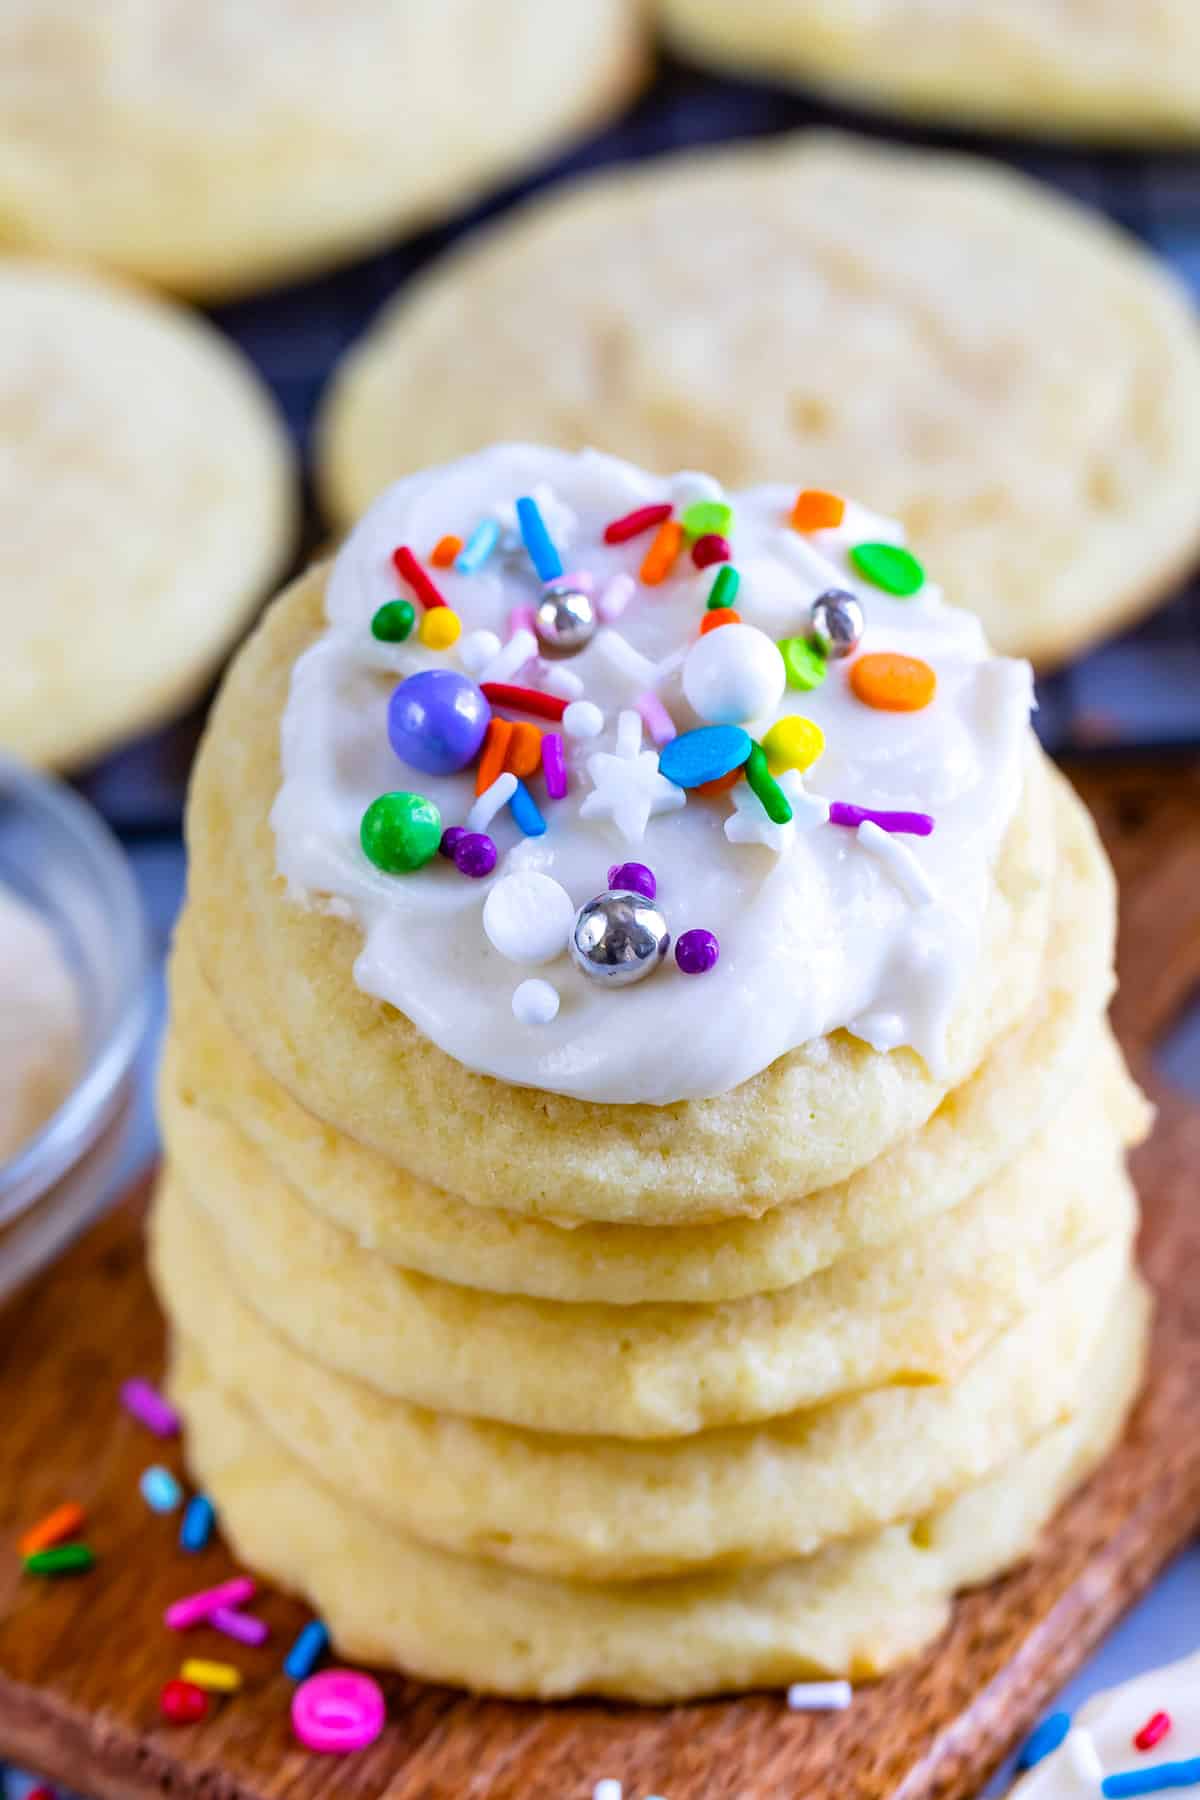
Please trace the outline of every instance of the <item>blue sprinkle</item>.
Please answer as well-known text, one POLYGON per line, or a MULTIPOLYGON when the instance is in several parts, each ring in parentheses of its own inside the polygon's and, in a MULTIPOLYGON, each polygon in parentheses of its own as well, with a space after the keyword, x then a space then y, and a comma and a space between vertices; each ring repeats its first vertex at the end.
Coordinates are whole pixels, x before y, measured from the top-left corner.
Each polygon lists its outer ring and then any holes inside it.
POLYGON ((1101 1791, 1107 1800, 1126 1800, 1126 1797, 1143 1795, 1171 1788, 1192 1786, 1200 1783, 1200 1757, 1187 1760, 1163 1763, 1148 1768, 1119 1772, 1103 1779, 1101 1791))
POLYGON ((1069 1732, 1071 1724, 1071 1715, 1063 1710, 1049 1715, 1039 1723, 1020 1750, 1016 1765, 1018 1770, 1030 1769, 1059 1747, 1069 1732))
POLYGON ((467 574, 474 573, 483 565, 494 549, 499 538, 500 530, 498 522, 494 519, 484 519, 473 531, 455 563, 456 572, 467 574))
POLYGON ((189 1501, 182 1520, 179 1540, 181 1548, 189 1552, 199 1552, 205 1548, 211 1535, 214 1523, 214 1510, 211 1502, 204 1494, 197 1494, 189 1501))
POLYGON ((284 1662, 284 1671, 293 1680, 302 1681, 308 1678, 328 1644, 328 1630, 322 1621, 314 1620, 303 1628, 293 1644, 284 1662))
POLYGON ((161 1465, 153 1465, 145 1470, 140 1479, 140 1490, 148 1506, 158 1513, 168 1513, 177 1509, 182 1500, 182 1490, 174 1476, 161 1465))
POLYGON ((523 541, 539 579, 544 582, 554 581, 563 575, 563 565, 561 557, 550 536, 537 504, 533 498, 527 496, 516 500, 516 511, 523 541))
POLYGON ((522 781, 518 780, 514 791, 508 804, 514 821, 526 837, 537 837, 543 835, 546 830, 546 824, 528 788, 522 781))
POLYGON ((746 731, 735 725, 711 725, 697 728, 680 734, 662 747, 659 754, 660 773, 676 786, 688 790, 721 778, 746 763, 752 748, 752 740, 746 731))

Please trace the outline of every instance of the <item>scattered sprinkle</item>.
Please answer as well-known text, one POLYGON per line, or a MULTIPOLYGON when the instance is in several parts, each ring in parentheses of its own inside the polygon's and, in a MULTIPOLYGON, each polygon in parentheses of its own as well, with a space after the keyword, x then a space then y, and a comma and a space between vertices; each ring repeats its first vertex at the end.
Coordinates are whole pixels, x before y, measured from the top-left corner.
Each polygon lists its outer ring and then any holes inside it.
POLYGON ((409 546, 403 545, 396 548, 392 554, 393 565, 401 578, 406 581, 427 610, 447 605, 444 598, 409 546))
POLYGON ((123 1383, 120 1392, 121 1402, 127 1412, 159 1437, 169 1438, 179 1435, 180 1421, 178 1413, 150 1383, 139 1377, 123 1383))
POLYGON ((211 1705, 209 1695, 200 1687, 193 1683, 176 1678, 168 1681, 162 1688, 159 1698, 159 1710, 163 1717, 173 1724, 190 1724, 199 1722, 207 1716, 211 1705))
POLYGON ((520 710, 557 722, 563 719, 568 703, 561 697, 527 687, 491 680, 480 682, 484 695, 492 705, 501 705, 520 710))
POLYGON ((656 686, 659 672, 654 663, 637 651, 619 631, 606 627, 598 631, 593 641, 594 648, 612 671, 626 678, 637 691, 643 691, 656 686))
POLYGON ((862 575, 876 586, 897 597, 906 598, 915 594, 925 585, 925 572, 919 561, 905 547, 879 542, 865 542, 851 547, 850 559, 862 575))
POLYGON ((558 661, 539 662, 536 679, 543 689, 569 702, 582 697, 585 691, 584 680, 564 662, 558 661))
POLYGON ((464 832, 456 843, 453 853, 453 860, 458 871, 470 879, 482 879, 494 872, 498 859, 498 852, 494 840, 485 833, 464 832))
POLYGON ((1127 1800, 1132 1797, 1172 1788, 1193 1786, 1200 1783, 1200 1757, 1187 1760, 1162 1763, 1148 1768, 1121 1772, 1105 1777, 1100 1790, 1107 1800, 1127 1800))
POLYGON ((791 525, 796 531, 806 533, 824 529, 836 528, 842 524, 845 513, 845 501, 840 497, 824 490, 805 489, 798 494, 791 516, 791 525))
POLYGON ((243 1680, 241 1672, 232 1664, 204 1659, 188 1659, 181 1666, 180 1679, 210 1693, 233 1693, 240 1690, 243 1680))
POLYGON ((501 641, 497 634, 489 630, 480 629, 466 634, 459 640, 458 655, 464 669, 471 675, 477 675, 495 659, 501 650, 501 641))
POLYGON ((360 844, 369 861, 384 873, 397 874, 416 872, 438 853, 443 828, 440 812, 434 803, 421 795, 406 791, 394 791, 379 796, 364 812, 360 825, 360 844))
POLYGON ((562 724, 566 736, 578 739, 593 739, 603 731, 604 713, 595 703, 582 700, 569 704, 564 710, 562 724))
POLYGON ((676 941, 675 958, 680 971, 688 975, 704 974, 712 970, 716 965, 719 958, 719 942, 715 934, 706 928, 693 928, 682 933, 676 941))
POLYGON ((455 566, 459 573, 474 574, 486 561, 494 549, 499 538, 500 532, 499 522, 491 517, 481 521, 471 534, 458 558, 455 566))
POLYGON ((667 519, 660 525, 641 565, 639 573, 642 583, 649 586, 660 585, 668 576, 673 568, 683 543, 683 529, 677 520, 667 519))
POLYGON ((536 634, 536 610, 530 605, 520 605, 510 609, 507 626, 507 639, 511 640, 518 631, 525 630, 536 634))
POLYGON ((935 890, 926 872, 914 855, 895 835, 883 829, 871 819, 859 824, 857 832, 858 842, 884 864, 907 899, 914 905, 930 904, 936 897, 935 890))
POLYGON ((151 1465, 140 1476, 139 1488, 146 1503, 154 1512, 165 1513, 176 1511, 183 1499, 182 1489, 173 1474, 161 1465, 151 1465))
POLYGON ((195 1553, 204 1549, 208 1543, 212 1533, 215 1518, 213 1505, 206 1495, 197 1494, 188 1502, 181 1524, 179 1543, 181 1548, 190 1553, 195 1553))
POLYGON ((821 685, 825 679, 827 671, 825 659, 818 648, 804 637, 791 637, 779 641, 778 647, 784 659, 788 686, 801 691, 810 691, 821 685))
POLYGON ((537 837, 545 834, 546 823, 530 791, 523 781, 518 780, 509 800, 509 809, 515 822, 526 837, 537 837))
POLYGON ((892 652, 877 652, 860 656, 851 663, 849 673, 851 690, 860 701, 876 710, 904 712, 921 710, 931 702, 936 692, 936 676, 932 667, 921 659, 892 652))
POLYGON ((448 568, 454 564, 464 546, 462 538, 453 534, 447 534, 440 539, 434 548, 429 559, 433 565, 439 568, 448 568))
POLYGON ((736 609, 729 607, 715 608, 709 607, 702 616, 699 629, 701 636, 725 626, 741 623, 741 615, 736 609))
POLYGON ((557 580, 563 573, 562 558, 552 540, 537 502, 530 496, 523 496, 516 501, 516 516, 524 545, 539 578, 543 583, 557 580))
POLYGON ((568 791, 568 777, 563 736, 559 733, 547 732, 541 738, 541 755, 548 797, 555 800, 564 798, 568 791))
POLYGON ((485 734, 477 767, 475 787, 477 796, 481 797, 491 789, 504 771, 513 730, 513 722, 502 718, 494 717, 490 721, 485 734))
POLYGON ((560 1005, 560 995, 552 984, 542 978, 531 978, 521 983, 514 991, 512 998, 513 1015, 519 1023, 529 1025, 544 1025, 551 1022, 557 1016, 560 1005))
POLYGON ((164 1622, 169 1629, 183 1630, 205 1622, 216 1610, 243 1606, 255 1596, 256 1584, 251 1577, 237 1577, 207 1590, 201 1590, 180 1598, 168 1606, 164 1614, 164 1622))
MULTIPOLYGON (((517 784, 517 777, 509 771, 499 773, 479 794, 466 817, 466 833, 483 833, 493 819, 511 799, 517 784)), ((449 853, 453 856, 454 845, 449 853)))
POLYGON ((423 616, 419 630, 420 641, 428 648, 439 651, 448 649, 459 639, 462 629, 461 617, 446 604, 427 611, 423 616))
POLYGON ((785 824, 793 818, 792 807, 786 795, 770 772, 766 754, 760 745, 752 743, 745 769, 747 782, 765 810, 769 819, 776 824, 785 824))
POLYGON ((329 1642, 328 1630, 322 1620, 314 1619, 303 1628, 292 1645, 284 1662, 284 1672, 294 1681, 304 1680, 310 1675, 329 1642))
POLYGON ((543 733, 537 725, 529 721, 514 722, 506 753, 504 768, 522 780, 534 774, 541 765, 541 747, 543 733))
POLYGON ((726 537, 713 533, 706 533, 694 542, 691 553, 693 563, 699 569, 718 564, 728 563, 732 554, 731 545, 726 537))
POLYGON ((1147 1751, 1155 1747, 1170 1731, 1172 1723, 1171 1716, 1162 1710, 1154 1712, 1133 1738, 1134 1747, 1142 1751, 1147 1751))
POLYGON ((602 622, 609 623, 614 621, 622 614, 636 590, 636 585, 632 576, 626 573, 618 573, 609 581, 597 602, 597 613, 602 622))
POLYGON ((212 1628, 236 1641, 249 1646, 259 1646, 267 1640, 270 1634, 269 1627, 266 1621, 238 1609, 222 1607, 213 1612, 206 1623, 212 1628))
POLYGON ((711 586, 706 604, 708 610, 713 611, 732 608, 740 587, 740 574, 736 568, 727 564, 719 568, 711 586))
POLYGON ((366 1748, 379 1737, 386 1721, 386 1708, 383 1694, 377 1682, 365 1674, 344 1670, 328 1670, 304 1680, 293 1694, 291 1713, 293 1733, 305 1749, 324 1754, 347 1754, 366 1748))
POLYGON ((485 935, 496 950, 509 961, 537 966, 552 961, 565 952, 575 917, 575 907, 565 889, 555 879, 539 871, 524 869, 503 876, 491 889, 484 904, 482 919, 485 935))
POLYGON ((609 523, 605 528, 603 534, 604 541, 609 544, 621 544, 669 520, 673 509, 671 503, 660 503, 643 506, 609 523))
POLYGON ((389 643, 403 642, 411 635, 416 619, 416 609, 409 600, 392 600, 381 605, 372 616, 371 633, 376 640, 389 643))
POLYGON ((852 804, 837 801, 830 803, 829 822, 834 825, 856 829, 867 821, 884 831, 926 837, 932 833, 935 822, 931 815, 916 812, 879 810, 860 807, 852 804))
POLYGON ((776 775, 790 768, 802 772, 813 766, 823 753, 825 746, 825 738, 820 726, 813 721, 798 715, 789 715, 776 722, 763 737, 763 746, 771 772, 776 775))
POLYGON ((683 529, 690 538, 699 539, 708 536, 726 537, 733 525, 733 511, 731 506, 725 501, 699 499, 688 505, 682 513, 681 522, 683 529))
POLYGON ((670 742, 677 734, 676 726, 665 706, 656 694, 647 690, 637 698, 634 704, 654 742, 661 746, 670 742))
POLYGON ((24 1558, 24 1570, 30 1574, 45 1577, 52 1577, 85 1572, 94 1566, 95 1556, 90 1547, 81 1541, 55 1545, 33 1553, 24 1558))
POLYGON ((833 1680, 791 1684, 787 1691, 787 1707, 793 1711, 810 1711, 843 1710, 850 1706, 853 1695, 851 1684, 846 1680, 833 1680))
POLYGON ((1076 1774, 1088 1785, 1095 1787, 1102 1785, 1104 1773, 1103 1765, 1091 1733, 1086 1727, 1074 1727, 1068 1734, 1063 1746, 1063 1756, 1076 1774))
POLYGON ((652 902, 657 896, 657 881, 652 871, 647 865, 636 862, 626 862, 608 867, 606 880, 608 891, 629 891, 637 893, 652 902))
POLYGON ((594 1785, 592 1800, 623 1800, 623 1791, 621 1782, 613 1778, 603 1778, 594 1785))
POLYGON ((76 1502, 66 1502, 55 1508, 25 1532, 19 1543, 20 1555, 26 1558, 75 1536, 84 1528, 86 1517, 84 1508, 76 1502))
POLYGON ((663 747, 658 766, 665 777, 681 788, 688 789, 704 787, 731 774, 736 778, 750 756, 754 741, 742 727, 734 725, 712 725, 697 728, 679 735, 668 745, 663 747))
POLYGON ((523 627, 515 632, 500 649, 494 658, 477 673, 481 684, 485 682, 507 682, 536 656, 538 648, 536 634, 530 629, 523 627))

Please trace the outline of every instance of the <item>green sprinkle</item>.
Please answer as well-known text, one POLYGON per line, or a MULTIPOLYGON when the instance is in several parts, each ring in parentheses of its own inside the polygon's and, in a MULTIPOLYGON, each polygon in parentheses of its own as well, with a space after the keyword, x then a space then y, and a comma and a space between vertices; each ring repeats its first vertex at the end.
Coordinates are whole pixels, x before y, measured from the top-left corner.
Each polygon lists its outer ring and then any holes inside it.
POLYGON ((371 633, 377 640, 390 643, 403 642, 412 632, 416 616, 414 605, 404 598, 387 602, 378 608, 371 621, 371 633))
POLYGON ((862 575, 883 590, 899 597, 910 597, 920 590, 926 579, 922 565, 907 549, 892 544, 877 542, 863 542, 850 549, 851 559, 862 575))
POLYGON ((707 535, 728 536, 733 520, 733 509, 728 503, 715 501, 697 501, 686 508, 681 515, 682 527, 689 537, 696 538, 707 535))
POLYGON ((378 797, 364 812, 360 829, 360 841, 365 854, 375 866, 387 873, 414 872, 430 861, 438 851, 442 833, 441 817, 437 807, 422 796, 408 792, 391 792, 378 797))
POLYGON ((744 768, 747 781, 774 824, 785 824, 793 818, 793 812, 786 795, 770 772, 766 753, 759 744, 754 743, 744 768))
POLYGON ((94 1565, 95 1557, 89 1546, 81 1541, 57 1546, 37 1552, 25 1558, 24 1567, 27 1573, 42 1576, 53 1576, 87 1571, 94 1565))
POLYGON ((826 676, 826 660, 816 645, 804 637, 792 637, 779 641, 778 646, 784 660, 788 686, 803 691, 810 691, 821 685, 826 676))
POLYGON ((740 583, 740 575, 732 565, 726 563, 719 568, 710 589, 706 605, 707 611, 734 606, 740 583))

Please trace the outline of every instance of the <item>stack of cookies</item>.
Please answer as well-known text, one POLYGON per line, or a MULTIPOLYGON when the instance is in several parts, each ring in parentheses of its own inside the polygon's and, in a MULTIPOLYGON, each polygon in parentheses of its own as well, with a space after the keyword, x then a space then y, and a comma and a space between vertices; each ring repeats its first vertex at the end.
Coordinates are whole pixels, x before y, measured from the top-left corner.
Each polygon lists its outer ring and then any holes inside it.
POLYGON ((378 500, 337 555, 285 593, 234 665, 213 715, 191 792, 189 900, 176 944, 162 1102, 167 1154, 151 1248, 193 1466, 239 1556, 317 1606, 344 1655, 509 1695, 609 1694, 656 1701, 834 1673, 866 1678, 912 1655, 944 1626, 953 1593, 1011 1566, 1118 1435, 1138 1384, 1148 1309, 1130 1259, 1137 1211, 1122 1159, 1146 1118, 1103 1020, 1112 980, 1113 884, 1086 814, 1033 745, 1028 668, 990 656, 977 622, 947 606, 895 527, 836 494, 771 487, 729 497, 703 476, 653 477, 608 457, 507 446, 401 483, 378 500))

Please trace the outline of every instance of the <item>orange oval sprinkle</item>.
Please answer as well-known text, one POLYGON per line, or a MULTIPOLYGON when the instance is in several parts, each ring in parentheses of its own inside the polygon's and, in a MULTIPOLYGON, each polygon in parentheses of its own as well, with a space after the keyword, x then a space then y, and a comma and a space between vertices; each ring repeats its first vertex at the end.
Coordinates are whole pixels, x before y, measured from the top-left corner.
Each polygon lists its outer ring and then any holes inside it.
POLYGON ((878 710, 905 712, 920 710, 929 704, 936 692, 936 676, 934 670, 922 660, 894 652, 878 652, 860 656, 850 666, 849 674, 851 689, 861 702, 878 710))
POLYGON ((78 1536, 85 1523, 84 1508, 75 1502, 66 1502, 57 1507, 26 1532, 20 1541, 20 1555, 26 1557, 58 1544, 68 1538, 78 1536))
POLYGON ((684 534, 682 525, 676 519, 667 519, 660 525, 641 565, 640 578, 645 585, 658 585, 669 575, 682 546, 684 534))
POLYGON ((842 523, 845 512, 845 502, 841 497, 823 490, 803 490, 799 494, 794 505, 791 520, 792 527, 801 533, 837 527, 842 523))
POLYGON ((489 723, 477 769, 475 793, 481 796, 504 770, 510 742, 514 731, 513 722, 494 716, 489 723))
POLYGON ((743 775, 743 769, 739 766, 720 777, 698 786, 693 790, 693 794, 708 797, 721 796, 733 788, 743 775))
POLYGON ((504 769, 523 779, 532 775, 539 769, 541 761, 542 731, 537 725, 527 721, 512 722, 512 728, 503 764, 504 769))
POLYGON ((434 566, 441 568, 448 568, 453 564, 463 547, 463 540, 454 534, 447 534, 441 538, 435 547, 429 559, 434 566))
POLYGON ((705 612, 700 623, 700 635, 704 635, 716 628, 741 622, 741 614, 734 608, 715 608, 705 612))

